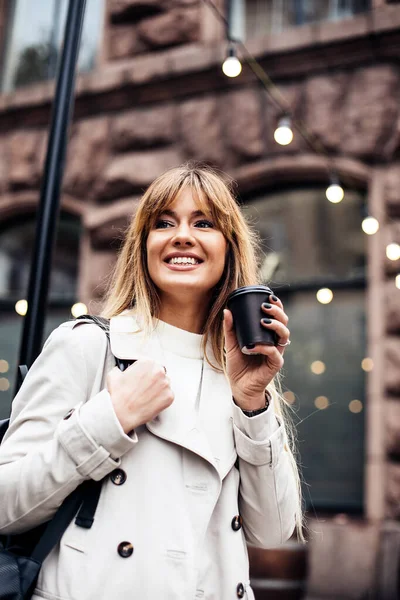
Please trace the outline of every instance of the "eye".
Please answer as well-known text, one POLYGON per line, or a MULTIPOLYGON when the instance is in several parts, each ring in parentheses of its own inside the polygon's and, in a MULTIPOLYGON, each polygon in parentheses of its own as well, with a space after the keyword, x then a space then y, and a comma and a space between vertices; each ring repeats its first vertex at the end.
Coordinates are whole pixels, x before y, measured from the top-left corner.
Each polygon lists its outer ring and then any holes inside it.
POLYGON ((212 222, 205 219, 204 219, 197 221, 195 224, 196 227, 203 228, 214 228, 214 224, 212 222))
POLYGON ((156 219, 155 226, 154 224, 155 229, 163 229, 174 226, 173 225, 173 223, 164 219, 158 219, 157 221, 156 219))

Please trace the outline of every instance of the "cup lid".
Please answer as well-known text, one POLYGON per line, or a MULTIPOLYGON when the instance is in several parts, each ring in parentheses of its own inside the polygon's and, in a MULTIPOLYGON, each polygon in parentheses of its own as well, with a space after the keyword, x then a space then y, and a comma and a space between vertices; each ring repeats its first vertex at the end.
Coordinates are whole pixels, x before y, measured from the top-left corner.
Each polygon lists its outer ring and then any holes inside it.
POLYGON ((255 292, 261 292, 271 294, 273 294, 273 291, 267 286, 263 285, 258 285, 245 286, 238 288, 229 294, 227 302, 240 295, 255 292))

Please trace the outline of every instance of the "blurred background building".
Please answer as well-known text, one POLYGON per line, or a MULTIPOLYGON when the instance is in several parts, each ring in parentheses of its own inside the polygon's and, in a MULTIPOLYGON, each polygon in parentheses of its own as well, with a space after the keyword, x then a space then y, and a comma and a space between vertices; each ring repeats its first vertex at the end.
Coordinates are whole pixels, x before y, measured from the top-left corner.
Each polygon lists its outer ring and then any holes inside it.
MULTIPOLYGON (((290 318, 292 345, 285 357, 284 396, 293 407, 304 482, 303 490, 308 519, 308 559, 307 598, 400 598, 400 288, 400 181, 400 3, 381 0, 213 0, 206 0, 87 0, 79 63, 74 118, 68 150, 46 333, 70 317, 73 305, 83 302, 93 315, 100 310, 102 295, 124 230, 145 187, 165 169, 191 159, 207 161, 235 178, 243 210, 263 238, 262 274, 283 300, 290 318), (226 30, 217 10, 230 21, 230 34, 243 42, 274 83, 268 93, 246 63, 241 44, 235 46, 244 68, 238 77, 227 77, 220 68, 228 53, 226 30), (273 136, 281 118, 291 114, 294 138, 288 145, 278 145, 273 136), (345 196, 330 202, 325 195, 333 177, 338 177, 345 196)), ((8 414, 15 378, 33 240, 54 83, 68 0, 0 0, 0 419, 8 414)), ((295 598, 303 572, 294 565, 305 558, 294 542, 278 553, 266 554, 253 574, 277 580, 258 584, 272 588, 265 598, 295 598), (285 594, 278 581, 290 578, 285 594)))

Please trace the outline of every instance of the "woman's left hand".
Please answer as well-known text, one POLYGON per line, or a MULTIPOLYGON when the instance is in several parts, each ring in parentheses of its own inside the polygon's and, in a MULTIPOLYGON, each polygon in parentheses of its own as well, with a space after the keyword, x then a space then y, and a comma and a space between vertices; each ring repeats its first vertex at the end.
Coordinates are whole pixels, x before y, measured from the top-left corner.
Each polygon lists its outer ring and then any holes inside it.
MULTIPOLYGON (((283 357, 285 346, 281 345, 276 346, 260 344, 251 349, 247 350, 248 354, 243 354, 239 346, 233 324, 232 314, 227 308, 224 312, 224 326, 226 357, 226 367, 235 403, 244 410, 256 410, 265 406, 265 397, 264 392, 266 387, 282 367, 284 362, 283 357), (252 356, 253 352, 258 354, 252 356)), ((262 326, 276 333, 280 344, 286 344, 290 337, 290 332, 287 326, 288 318, 279 299, 274 300, 270 298, 270 310, 262 305, 262 310, 265 314, 263 318, 272 321, 268 324, 262 321, 262 326)))

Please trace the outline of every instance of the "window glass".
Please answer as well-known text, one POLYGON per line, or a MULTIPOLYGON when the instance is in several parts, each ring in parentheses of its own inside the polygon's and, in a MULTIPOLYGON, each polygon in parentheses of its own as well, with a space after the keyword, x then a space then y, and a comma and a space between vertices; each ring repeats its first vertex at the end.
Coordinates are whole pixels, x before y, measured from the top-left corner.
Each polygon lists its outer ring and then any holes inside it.
POLYGON ((247 217, 260 233, 263 249, 262 265, 264 281, 270 285, 282 300, 289 317, 292 344, 285 354, 283 385, 286 399, 293 407, 293 421, 296 429, 304 482, 303 490, 307 509, 362 512, 363 490, 365 386, 366 353, 364 292, 365 282, 365 236, 361 228, 363 200, 361 193, 346 190, 345 199, 339 204, 331 204, 325 197, 325 189, 309 188, 283 191, 255 196, 247 201, 243 209, 247 217), (332 290, 332 300, 326 304, 319 303, 316 293, 324 286, 332 290))
POLYGON ((325 198, 325 189, 317 188, 304 190, 290 190, 268 195, 267 201, 262 201, 262 197, 247 204, 244 210, 249 220, 260 232, 263 253, 262 266, 264 277, 279 284, 286 283, 325 280, 344 280, 365 277, 365 235, 360 227, 364 205, 362 194, 346 189, 346 200, 334 205, 325 198))
MULTIPOLYGON (((15 304, 17 300, 26 299, 29 275, 35 232, 34 216, 6 224, 0 231, 0 419, 8 416, 10 405, 14 390, 23 324, 23 317, 16 313, 15 304)), ((79 244, 81 228, 79 219, 63 213, 60 218, 56 247, 54 252, 49 294, 50 300, 45 326, 45 339, 54 328, 71 317, 71 308, 76 300, 76 288, 78 272, 79 244)))
MULTIPOLYGON (((49 79, 55 77, 58 57, 63 39, 66 16, 69 0, 13 0, 11 4, 10 16, 10 22, 7 28, 8 34, 2 80, 2 91, 10 91, 17 87, 49 79)), ((104 0, 87 0, 80 49, 78 66, 81 71, 86 71, 94 69, 97 51, 101 36, 104 4, 104 0)))
MULTIPOLYGON (((9 299, 14 301, 26 297, 34 242, 36 231, 36 223, 33 218, 13 222, 0 229, 0 299, 9 299)), ((60 219, 58 227, 57 241, 53 256, 53 262, 50 287, 50 296, 52 300, 58 300, 64 298, 66 293, 69 298, 75 298, 77 277, 79 242, 81 228, 80 221, 75 217, 63 214, 60 219)))
MULTIPOLYGON (((370 7, 370 0, 246 0, 246 38, 279 32, 289 27, 324 21, 340 20, 367 11, 370 7)), ((243 0, 234 0, 234 3, 238 2, 243 0)))

